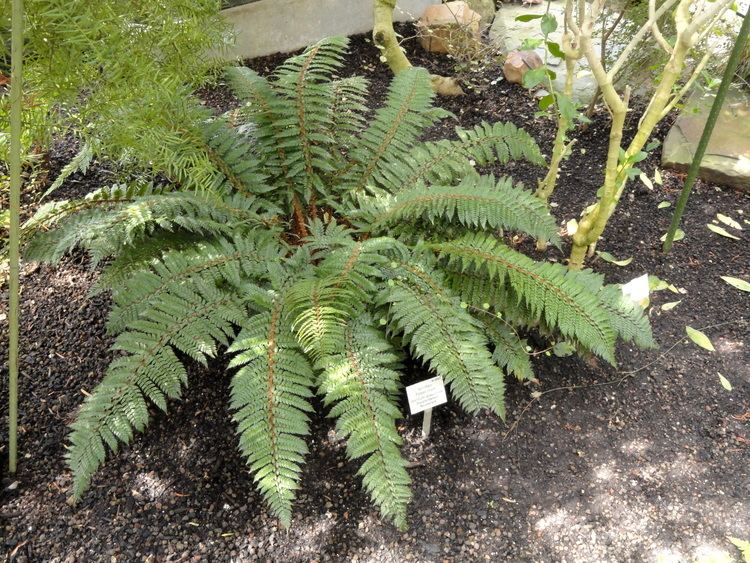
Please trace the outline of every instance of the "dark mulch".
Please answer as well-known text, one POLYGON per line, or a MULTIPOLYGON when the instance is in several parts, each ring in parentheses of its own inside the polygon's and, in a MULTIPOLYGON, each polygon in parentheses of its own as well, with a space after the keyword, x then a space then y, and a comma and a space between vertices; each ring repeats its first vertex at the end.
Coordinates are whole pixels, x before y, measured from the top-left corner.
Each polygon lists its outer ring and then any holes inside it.
MULTIPOLYGON (((720 274, 750 279, 750 247, 746 228, 739 242, 720 237, 705 228, 718 211, 740 220, 750 217, 749 196, 699 182, 684 220, 685 239, 665 258, 658 239, 668 226, 671 209, 657 210, 658 202, 675 200, 683 179, 663 170, 664 183, 650 190, 635 183, 611 223, 599 248, 634 261, 624 269, 598 260, 590 264, 616 283, 650 272, 685 290, 683 294, 656 293, 649 311, 661 350, 644 352, 621 346, 618 368, 572 358, 535 357, 539 388, 509 383, 507 424, 489 416, 467 417, 452 406, 437 408, 429 441, 419 440, 420 417, 409 417, 402 423, 414 486, 410 531, 402 534, 381 520, 359 487, 355 464, 347 461, 330 422, 319 415, 314 419, 307 465, 291 531, 282 531, 267 514, 238 452, 227 404, 228 380, 220 364, 190 370, 191 386, 167 416, 156 413, 150 431, 110 460, 76 509, 65 504, 70 478, 64 463, 66 427, 86 393, 96 385, 111 356, 103 322, 109 303, 106 297, 87 298, 87 291, 97 277, 79 256, 69 257, 57 268, 27 266, 23 278, 20 470, 14 490, 2 490, 0 552, 15 561, 187 560, 368 561, 438 560, 641 561, 667 555, 685 561, 720 549, 731 551, 726 534, 750 538, 750 379, 747 314, 750 296, 723 283, 720 274), (684 339, 686 325, 704 329, 717 348, 712 354, 684 339), (735 386, 730 393, 719 384, 719 371, 735 386), (672 311, 661 312, 660 304, 682 299, 672 311), (530 401, 533 390, 545 392, 538 401, 530 401)), ((510 120, 528 129, 548 151, 554 127, 547 119, 534 119, 535 104, 526 91, 504 82, 492 85, 497 68, 471 77, 477 88, 457 100, 439 100, 467 128, 481 120, 510 120)), ((599 112, 586 132, 578 133, 574 153, 565 164, 553 211, 561 223, 576 216, 592 200, 599 184, 607 136, 607 116, 599 112)), ((364 72, 372 81, 372 100, 382 100, 390 78, 367 39, 358 36, 346 72, 364 72)), ((206 103, 222 112, 237 103, 221 87, 203 91, 206 103)), ((542 171, 520 163, 499 170, 533 186, 542 171)), ((448 75, 452 70, 449 59, 429 58, 409 47, 413 61, 448 75)), ((94 170, 62 193, 81 193, 99 185, 94 170)), ((259 71, 268 72, 283 58, 271 57, 250 62, 259 71)), ((658 151, 640 166, 652 177, 658 151)), ((433 130, 431 138, 450 133, 454 122, 433 130)), ((627 127, 631 136, 638 115, 635 111, 627 127)), ((0 432, 5 457, 6 426, 0 432)), ((3 363, 3 392, 8 364, 3 363)))

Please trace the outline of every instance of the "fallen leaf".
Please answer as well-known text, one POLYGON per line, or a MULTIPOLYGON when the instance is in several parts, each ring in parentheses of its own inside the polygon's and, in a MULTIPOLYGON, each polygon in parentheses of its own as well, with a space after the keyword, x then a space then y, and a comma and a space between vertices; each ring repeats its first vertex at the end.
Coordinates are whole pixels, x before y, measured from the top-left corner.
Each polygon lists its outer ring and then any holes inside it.
POLYGON ((722 387, 728 391, 732 391, 732 386, 728 379, 725 377, 720 373, 718 373, 719 379, 722 386, 722 387))
POLYGON ((654 188, 653 184, 650 178, 643 173, 642 172, 639 176, 640 179, 649 190, 653 190, 654 188))
POLYGON ((662 185, 663 182, 661 174, 659 169, 658 168, 654 170, 654 182, 658 184, 658 185, 662 185))
POLYGON ((707 350, 711 351, 715 351, 715 349, 709 338, 702 332, 689 326, 686 326, 686 332, 689 338, 697 345, 707 350))
POLYGON ((726 283, 742 291, 750 292, 750 283, 742 279, 728 276, 720 276, 726 283))
POLYGON ((658 209, 662 209, 667 208, 671 206, 671 202, 667 201, 663 201, 659 203, 657 207, 658 209))
POLYGON ((682 302, 679 299, 678 301, 665 303, 661 305, 661 309, 664 311, 668 311, 673 309, 682 302))
POLYGON ((728 226, 738 230, 743 230, 741 225, 736 221, 730 217, 717 212, 716 218, 721 222, 728 226))
MULTIPOLYGON (((675 242, 681 240, 685 238, 685 234, 683 230, 678 228, 675 232, 674 239, 673 237, 673 242, 675 242)), ((660 239, 663 243, 666 239, 666 234, 667 236, 666 232, 660 239)))
POLYGON ((607 252, 603 251, 595 251, 604 261, 615 264, 615 265, 623 267, 629 265, 633 261, 633 257, 628 258, 620 260, 616 259, 613 255, 607 252))
POLYGON ((723 228, 719 226, 712 224, 707 224, 707 228, 712 231, 724 237, 729 238, 735 240, 741 240, 740 238, 728 232, 723 228))

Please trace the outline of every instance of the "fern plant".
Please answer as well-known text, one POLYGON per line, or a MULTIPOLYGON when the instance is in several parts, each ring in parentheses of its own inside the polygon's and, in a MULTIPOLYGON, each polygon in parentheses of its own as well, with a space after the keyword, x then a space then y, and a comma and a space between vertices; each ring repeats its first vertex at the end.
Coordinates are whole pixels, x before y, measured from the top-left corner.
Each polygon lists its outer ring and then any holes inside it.
POLYGON ((26 226, 28 257, 53 262, 76 246, 88 251, 96 264, 109 257, 96 290, 113 292, 114 304, 108 322, 118 355, 73 422, 68 460, 74 478, 73 499, 80 499, 109 451, 115 451, 148 425, 150 404, 166 411, 188 383, 184 361, 203 362, 219 353, 230 356, 231 402, 242 454, 270 510, 288 527, 305 457, 313 395, 320 397, 347 443, 347 456, 361 461, 358 474, 380 512, 402 529, 406 524, 411 485, 397 427, 403 355, 408 353, 444 379, 453 398, 470 414, 488 410, 503 418, 506 372, 522 380, 534 377, 520 330, 534 330, 564 338, 581 350, 614 362, 617 337, 652 347, 650 327, 642 313, 592 271, 572 272, 557 264, 535 262, 506 244, 503 233, 517 231, 558 245, 555 222, 539 199, 510 179, 479 175, 475 167, 519 159, 542 164, 539 148, 527 133, 509 124, 482 124, 449 140, 422 142, 419 136, 447 113, 433 107, 430 77, 424 69, 408 69, 394 78, 383 106, 371 113, 366 106, 367 82, 361 78, 335 79, 348 43, 336 38, 325 40, 286 62, 268 79, 246 68, 229 69, 230 83, 245 105, 233 115, 200 123, 206 156, 214 165, 213 175, 194 189, 147 185, 114 186, 101 189, 82 200, 48 204, 26 226))

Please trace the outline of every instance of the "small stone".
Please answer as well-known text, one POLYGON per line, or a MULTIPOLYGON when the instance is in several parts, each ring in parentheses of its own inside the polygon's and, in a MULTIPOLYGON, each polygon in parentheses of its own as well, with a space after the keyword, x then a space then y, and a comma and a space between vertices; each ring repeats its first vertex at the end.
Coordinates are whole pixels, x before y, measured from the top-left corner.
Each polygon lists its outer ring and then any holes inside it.
POLYGON ((523 80, 523 76, 530 70, 539 68, 543 66, 543 62, 540 56, 535 51, 520 51, 516 50, 509 53, 503 66, 503 74, 508 82, 521 84, 523 80))

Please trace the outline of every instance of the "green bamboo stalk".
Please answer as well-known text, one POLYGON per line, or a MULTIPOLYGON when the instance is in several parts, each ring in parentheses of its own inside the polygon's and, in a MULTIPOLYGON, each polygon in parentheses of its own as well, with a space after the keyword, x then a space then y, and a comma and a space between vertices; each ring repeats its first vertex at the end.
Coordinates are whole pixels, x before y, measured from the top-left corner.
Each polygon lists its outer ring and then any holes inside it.
POLYGON ((663 252, 667 254, 671 249, 676 231, 679 226, 687 203, 697 176, 701 162, 703 158, 719 115, 733 78, 741 58, 742 52, 750 36, 750 14, 745 14, 744 19, 734 46, 731 53, 719 87, 689 169, 684 185, 673 214, 671 224, 666 236, 663 246, 663 252))
POLYGON ((9 292, 9 472, 15 475, 17 468, 18 380, 19 316, 19 303, 20 299, 19 284, 19 224, 21 181, 22 88, 23 26, 23 0, 13 0, 12 9, 11 81, 10 99, 11 103, 10 128, 11 138, 9 159, 10 163, 10 229, 9 252, 10 267, 9 292))

